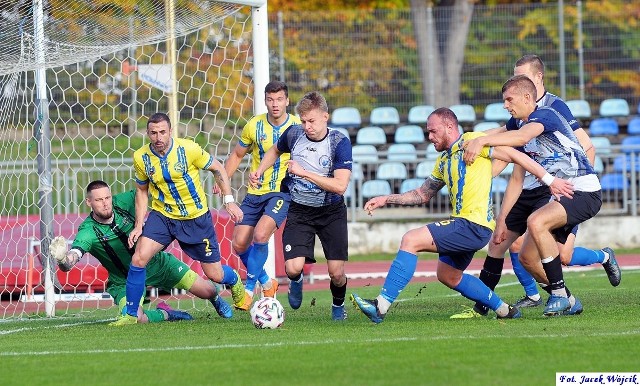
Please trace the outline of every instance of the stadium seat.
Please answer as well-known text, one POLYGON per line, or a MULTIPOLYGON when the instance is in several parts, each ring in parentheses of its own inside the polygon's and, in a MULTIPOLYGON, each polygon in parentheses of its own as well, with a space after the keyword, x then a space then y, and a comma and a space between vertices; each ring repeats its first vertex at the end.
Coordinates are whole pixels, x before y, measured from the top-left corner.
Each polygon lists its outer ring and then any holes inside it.
POLYGON ((391 161, 412 162, 417 160, 417 152, 415 146, 412 144, 402 143, 400 144, 394 144, 390 145, 387 151, 387 159, 391 161))
POLYGON ((629 181, 624 173, 608 173, 600 177, 600 181, 601 185, 603 191, 607 192, 616 191, 621 191, 627 189, 629 185, 629 181))
POLYGON ((409 124, 417 124, 419 125, 427 123, 428 116, 436 109, 430 105, 418 105, 410 108, 407 119, 409 124))
POLYGON ((614 136, 619 134, 619 128, 618 123, 614 119, 610 118, 599 118, 592 120, 589 126, 589 132, 590 136, 614 136))
POLYGON ((436 150, 434 145, 431 143, 430 142, 426 149, 426 159, 429 160, 436 160, 440 154, 441 153, 436 150))
POLYGON ((595 149, 597 155, 598 154, 611 154, 612 151, 611 148, 612 145, 608 137, 603 137, 593 136, 592 138, 591 136, 591 141, 595 149))
POLYGON ((604 163, 601 157, 596 155, 594 160, 594 164, 593 167, 595 171, 598 175, 602 175, 602 174, 604 171, 604 163))
POLYGON ((634 167, 636 172, 640 172, 640 159, 638 156, 631 154, 625 154, 618 156, 614 159, 613 168, 613 172, 619 173, 630 172, 634 167))
POLYGON ((630 153, 639 154, 640 152, 640 136, 627 136, 622 140, 621 145, 621 149, 623 153, 630 154, 630 153))
POLYGON ((331 127, 354 128, 360 128, 362 124, 361 116, 359 110, 354 107, 339 107, 334 110, 331 116, 331 127))
POLYGON ((449 107, 455 114, 457 118, 460 123, 474 123, 476 120, 476 114, 473 106, 469 104, 456 104, 458 105, 453 105, 449 107))
POLYGON ((627 127, 627 131, 628 135, 640 135, 640 117, 633 117, 629 122, 627 127))
POLYGON ((432 173, 433 169, 435 166, 436 162, 432 160, 427 160, 419 163, 416 167, 415 176, 422 179, 429 177, 432 173))
POLYGON ((566 103, 574 117, 579 119, 582 118, 591 118, 591 111, 589 103, 585 100, 579 99, 577 100, 572 100, 566 101, 566 103))
POLYGON ((388 180, 403 179, 407 179, 407 169, 404 163, 396 161, 389 161, 379 164, 376 174, 376 179, 388 180))
POLYGON ((351 180, 354 180, 352 181, 364 180, 364 174, 361 163, 356 162, 352 162, 351 180))
POLYGON ((497 128, 503 126, 499 123, 494 121, 486 121, 484 122, 480 122, 474 125, 473 130, 475 132, 480 132, 495 128, 497 128))
POLYGON ((508 181, 506 178, 500 177, 494 177, 492 181, 491 190, 493 193, 497 193, 504 194, 506 190, 507 184, 508 186, 508 181))
POLYGON ((401 183, 400 190, 400 194, 417 189, 418 188, 423 184, 425 180, 420 178, 413 178, 405 180, 401 183))
POLYGON ((362 197, 365 199, 369 199, 373 197, 384 195, 388 195, 392 193, 391 184, 386 180, 381 180, 376 179, 365 181, 362 185, 362 197))
POLYGON ((373 126, 370 126, 361 128, 357 131, 355 144, 360 145, 372 145, 376 146, 385 145, 387 142, 386 135, 384 131, 381 127, 373 126))
POLYGON ((501 102, 495 102, 497 103, 492 103, 487 106, 484 113, 484 121, 493 121, 506 122, 512 117, 510 113, 504 108, 504 104, 501 102))
POLYGON ((338 127, 331 127, 334 129, 342 133, 347 139, 351 140, 350 135, 350 134, 346 128, 338 127))
POLYGON ((625 99, 617 98, 610 98, 602 101, 599 108, 599 115, 603 117, 627 117, 630 113, 630 109, 628 103, 625 99))
POLYGON ((508 163, 506 167, 498 174, 501 175, 510 175, 513 173, 514 165, 513 163, 508 163))
POLYGON ((425 142, 425 137, 423 129, 417 125, 404 125, 397 128, 394 135, 394 143, 402 143, 421 144, 425 142))
POLYGON ((400 120, 398 111, 395 107, 388 106, 374 108, 371 112, 369 124, 374 125, 400 125, 400 120))
POLYGON ((354 145, 352 148, 352 154, 353 162, 364 163, 374 163, 379 160, 378 153, 377 149, 372 145, 354 145))

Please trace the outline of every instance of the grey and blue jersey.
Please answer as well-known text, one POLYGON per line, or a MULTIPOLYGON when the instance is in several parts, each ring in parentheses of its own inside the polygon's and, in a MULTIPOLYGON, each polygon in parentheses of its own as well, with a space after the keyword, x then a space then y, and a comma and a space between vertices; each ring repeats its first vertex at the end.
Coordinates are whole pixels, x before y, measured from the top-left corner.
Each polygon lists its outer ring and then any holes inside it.
MULTIPOLYGON (((280 152, 291 154, 291 160, 295 161, 306 170, 321 176, 333 177, 335 169, 352 169, 352 151, 350 141, 340 131, 329 128, 326 136, 321 141, 313 141, 307 137, 301 125, 292 125, 280 137, 277 143, 277 147, 280 152)), ((342 195, 326 191, 314 183, 289 173, 284 181, 291 195, 292 201, 303 205, 315 207, 327 206, 343 200, 342 195)))

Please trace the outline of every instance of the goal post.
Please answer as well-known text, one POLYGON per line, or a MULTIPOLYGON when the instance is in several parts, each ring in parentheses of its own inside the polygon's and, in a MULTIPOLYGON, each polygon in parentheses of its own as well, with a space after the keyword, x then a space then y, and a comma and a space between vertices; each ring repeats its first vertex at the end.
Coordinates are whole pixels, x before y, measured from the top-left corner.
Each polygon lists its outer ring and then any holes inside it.
MULTIPOLYGON (((219 159, 226 158, 237 140, 244 123, 253 115, 265 112, 263 89, 269 80, 267 0, 253 0, 196 2, 185 0, 145 3, 145 7, 136 7, 137 1, 121 2, 119 6, 97 8, 91 0, 55 1, 34 0, 28 7, 20 1, 13 10, 0 14, 0 34, 10 37, 0 42, 0 194, 4 199, 0 204, 0 286, 0 318, 14 318, 29 315, 52 316, 69 313, 76 305, 81 312, 111 307, 100 302, 96 305, 79 294, 88 287, 93 291, 106 291, 104 275, 98 273, 97 260, 85 255, 80 265, 68 273, 61 273, 48 251, 49 241, 59 234, 71 239, 88 210, 84 203, 84 190, 90 180, 101 179, 110 184, 114 194, 134 188, 131 155, 146 141, 144 131, 145 118, 157 111, 169 111, 171 104, 175 106, 176 127, 180 127, 180 135, 194 139, 219 159), (141 67, 155 69, 170 63, 174 96, 139 77, 141 67), (169 2, 175 9, 173 25, 168 25, 166 17, 169 2)), ((216 226, 225 260, 233 257, 230 246, 233 224, 221 213, 216 226)), ((210 173, 202 173, 211 208, 214 212, 222 205, 212 193, 213 179, 210 173)), ((235 173, 232 185, 240 199, 246 192, 246 173, 235 173)), ((169 249, 199 272, 189 259, 174 246, 169 249)), ((203 307, 207 304, 176 298, 176 302, 185 301, 188 307, 203 307)), ((162 75, 157 71, 148 76, 161 82, 162 75)), ((268 272, 275 274, 272 252, 268 272)), ((238 259, 230 265, 241 267, 238 259)))

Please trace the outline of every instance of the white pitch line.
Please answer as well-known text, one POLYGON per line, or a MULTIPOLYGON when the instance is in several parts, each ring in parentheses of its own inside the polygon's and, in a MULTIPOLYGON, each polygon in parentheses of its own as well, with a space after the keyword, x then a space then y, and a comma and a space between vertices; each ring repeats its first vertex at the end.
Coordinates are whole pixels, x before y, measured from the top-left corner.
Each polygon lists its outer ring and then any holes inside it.
POLYGON ((598 337, 640 335, 640 330, 628 330, 630 331, 604 332, 586 334, 582 331, 576 331, 576 334, 549 334, 508 336, 504 334, 479 336, 471 335, 437 336, 427 337, 423 336, 417 337, 402 337, 383 339, 368 339, 358 340, 350 339, 292 342, 288 341, 282 342, 258 344, 239 344, 169 347, 117 349, 40 351, 16 352, 14 351, 0 352, 0 357, 23 357, 62 355, 121 354, 147 352, 161 352, 229 349, 249 349, 279 347, 314 346, 341 344, 365 344, 380 343, 384 344, 397 342, 418 341, 463 340, 498 339, 552 339, 576 337, 598 337))
POLYGON ((110 319, 99 320, 93 321, 88 321, 73 323, 67 323, 59 325, 50 326, 28 327, 20 328, 12 330, 0 331, 0 335, 8 335, 13 333, 17 333, 27 331, 39 330, 57 328, 71 327, 76 326, 102 323, 115 320, 114 317, 110 319))

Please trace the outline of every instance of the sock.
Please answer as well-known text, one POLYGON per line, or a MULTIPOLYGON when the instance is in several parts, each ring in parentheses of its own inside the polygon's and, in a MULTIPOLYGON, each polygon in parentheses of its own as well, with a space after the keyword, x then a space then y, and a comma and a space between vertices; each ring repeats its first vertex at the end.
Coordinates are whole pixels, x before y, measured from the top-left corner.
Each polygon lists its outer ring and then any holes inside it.
POLYGON ((376 299, 378 303, 377 302, 377 307, 380 314, 385 315, 388 311, 391 305, 391 303, 385 298, 381 295, 379 295, 376 299))
POLYGON ((128 272, 126 284, 126 313, 131 316, 137 317, 137 313, 140 301, 145 291, 146 269, 145 267, 138 267, 132 264, 131 264, 128 272))
POLYGON ((301 281, 303 277, 303 273, 301 271, 301 273, 294 277, 292 277, 288 276, 289 279, 294 282, 299 282, 301 281))
POLYGON ((332 296, 332 304, 335 306, 343 306, 346 294, 347 285, 347 281, 342 287, 337 287, 331 280, 330 285, 330 289, 332 296))
POLYGON ((601 250, 592 250, 581 247, 575 247, 573 251, 571 260, 568 265, 571 266, 587 266, 596 263, 603 263, 605 258, 605 253, 601 250))
POLYGON ((146 310, 142 312, 148 317, 149 323, 155 323, 164 321, 168 319, 167 315, 166 317, 166 312, 165 312, 161 310, 158 309, 154 310, 146 310))
POLYGON ((540 287, 541 288, 550 295, 551 295, 551 290, 550 286, 543 283, 538 283, 538 284, 540 287))
POLYGON ((246 268, 248 268, 248 260, 251 252, 253 248, 253 245, 250 245, 248 249, 245 251, 241 253, 238 253, 238 255, 240 258, 240 259, 245 267, 246 268))
POLYGON ((236 284, 238 280, 238 276, 233 268, 227 265, 222 265, 223 273, 224 273, 222 281, 219 283, 231 286, 232 286, 236 284))
POLYGON ((526 270, 519 260, 519 253, 510 252, 511 261, 513 268, 514 272, 520 283, 524 287, 526 296, 527 296, 536 300, 540 297, 536 286, 536 282, 532 275, 526 270))
POLYGON ((248 258, 247 267, 247 277, 245 286, 245 290, 248 292, 253 293, 258 278, 264 270, 264 265, 266 262, 268 255, 268 243, 254 243, 250 254, 248 258))
POLYGON ((554 257, 548 257, 542 260, 542 264, 550 284, 549 285, 552 296, 553 295, 565 297, 568 297, 563 278, 562 267, 559 256, 554 257))
MULTIPOLYGON (((504 262, 504 258, 495 258, 487 255, 484 262, 483 267, 480 273, 479 278, 490 290, 494 290, 500 280, 504 262)), ((485 307, 483 303, 477 301, 476 308, 480 310, 485 311, 485 307)))
POLYGON ((459 292, 467 298, 483 305, 495 311, 503 302, 497 294, 496 294, 483 283, 480 279, 468 274, 463 274, 460 283, 453 289, 459 292))
POLYGON ((382 288, 380 295, 391 303, 397 298, 399 294, 407 285, 413 276, 417 265, 417 255, 405 251, 399 250, 396 257, 392 263, 382 288))

